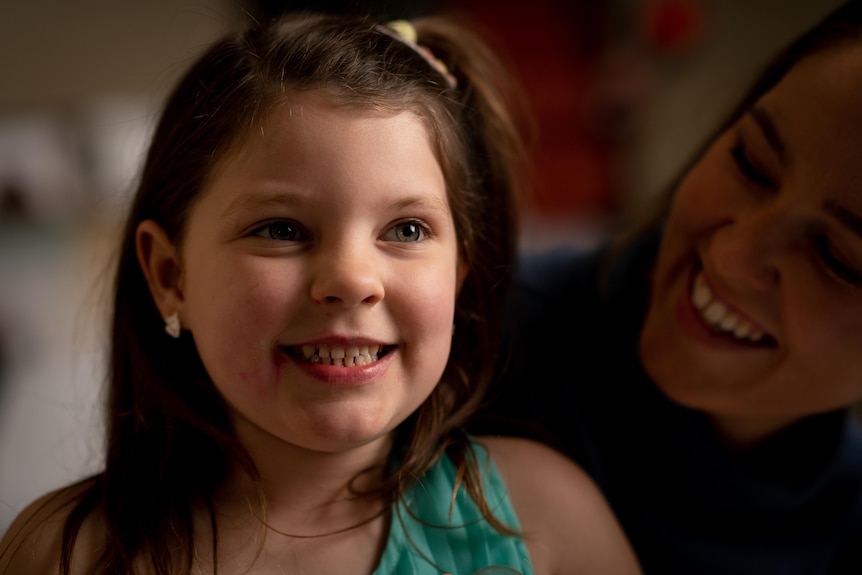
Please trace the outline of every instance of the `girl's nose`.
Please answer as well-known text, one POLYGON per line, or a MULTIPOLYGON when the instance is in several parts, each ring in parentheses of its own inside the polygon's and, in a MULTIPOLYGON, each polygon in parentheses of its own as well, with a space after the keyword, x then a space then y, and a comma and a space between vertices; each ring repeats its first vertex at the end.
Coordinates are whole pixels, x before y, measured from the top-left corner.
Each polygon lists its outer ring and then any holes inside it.
POLYGON ((333 249, 323 250, 314 256, 316 268, 311 285, 311 299, 318 304, 340 305, 347 308, 351 308, 361 304, 375 304, 383 299, 385 293, 381 271, 377 260, 372 250, 362 250, 355 247, 340 247, 334 246, 333 249))

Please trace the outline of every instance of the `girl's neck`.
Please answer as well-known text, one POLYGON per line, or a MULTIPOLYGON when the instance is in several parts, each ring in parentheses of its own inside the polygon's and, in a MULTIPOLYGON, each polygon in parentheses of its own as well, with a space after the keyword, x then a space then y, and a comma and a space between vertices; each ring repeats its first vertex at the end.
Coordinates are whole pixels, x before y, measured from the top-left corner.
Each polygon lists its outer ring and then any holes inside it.
POLYGON ((314 451, 285 442, 245 422, 237 422, 237 434, 257 468, 260 481, 255 481, 242 470, 235 469, 218 495, 219 509, 242 515, 250 509, 249 505, 262 495, 265 501, 267 522, 277 529, 290 533, 293 525, 300 525, 299 532, 324 532, 350 525, 352 521, 359 521, 382 509, 384 504, 379 500, 357 497, 356 493, 368 492, 379 486, 383 478, 392 443, 391 435, 345 451, 331 452, 314 451))
MULTIPOLYGON (((214 498, 218 535, 218 554, 219 572, 265 574, 291 572, 337 573, 354 572, 372 572, 380 559, 388 535, 390 499, 385 497, 357 497, 350 487, 362 492, 378 487, 382 481, 392 442, 391 437, 384 437, 362 446, 339 452, 322 452, 304 449, 282 441, 246 423, 237 422, 238 437, 257 468, 260 480, 255 480, 244 470, 235 468, 214 498)), ((214 559, 211 554, 212 528, 207 510, 202 506, 196 513, 196 545, 202 572, 210 572, 214 559)))

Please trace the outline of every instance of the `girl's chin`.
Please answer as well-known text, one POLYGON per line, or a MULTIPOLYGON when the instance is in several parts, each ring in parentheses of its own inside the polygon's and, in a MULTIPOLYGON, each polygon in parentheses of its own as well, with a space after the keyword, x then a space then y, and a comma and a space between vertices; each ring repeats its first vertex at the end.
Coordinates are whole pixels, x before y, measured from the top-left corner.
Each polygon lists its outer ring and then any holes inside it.
POLYGON ((312 414, 302 416, 309 418, 303 428, 282 429, 276 424, 259 424, 246 417, 238 416, 242 423, 236 427, 241 441, 245 446, 258 445, 268 453, 283 448, 318 453, 340 453, 359 448, 372 449, 374 445, 388 445, 391 429, 388 421, 377 421, 333 409, 328 414, 317 416, 312 414))

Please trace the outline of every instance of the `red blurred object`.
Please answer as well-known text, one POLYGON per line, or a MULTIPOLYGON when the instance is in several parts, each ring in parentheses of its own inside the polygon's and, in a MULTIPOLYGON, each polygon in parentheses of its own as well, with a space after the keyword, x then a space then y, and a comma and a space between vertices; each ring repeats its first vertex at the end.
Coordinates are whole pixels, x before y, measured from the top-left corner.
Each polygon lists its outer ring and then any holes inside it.
POLYGON ((703 9, 701 4, 694 0, 651 0, 646 3, 643 20, 643 32, 648 45, 659 52, 676 54, 688 52, 699 43, 703 35, 703 9))
POLYGON ((513 66, 523 85, 538 128, 537 140, 532 149, 535 173, 533 207, 539 214, 556 216, 605 215, 612 213, 617 207, 617 196, 611 176, 613 149, 587 116, 592 103, 589 98, 594 83, 598 48, 596 35, 601 27, 596 21, 575 9, 580 4, 562 0, 533 0, 528 6, 520 2, 502 2, 495 0, 467 0, 454 3, 460 12, 464 12, 500 41, 506 61, 513 66))

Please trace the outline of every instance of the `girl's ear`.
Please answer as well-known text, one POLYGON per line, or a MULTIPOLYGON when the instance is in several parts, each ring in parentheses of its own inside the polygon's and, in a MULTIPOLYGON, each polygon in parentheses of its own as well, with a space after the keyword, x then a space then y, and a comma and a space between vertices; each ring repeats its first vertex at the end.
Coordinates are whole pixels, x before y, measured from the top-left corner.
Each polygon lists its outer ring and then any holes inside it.
POLYGON ((181 285, 181 269, 176 246, 172 243, 167 234, 159 224, 152 220, 145 220, 138 225, 136 232, 136 252, 139 263, 145 276, 154 301, 164 319, 175 313, 181 313, 184 301, 181 285))
POLYGON ((461 255, 458 259, 458 264, 456 278, 456 296, 460 293, 461 289, 470 269, 469 264, 466 259, 461 255))

